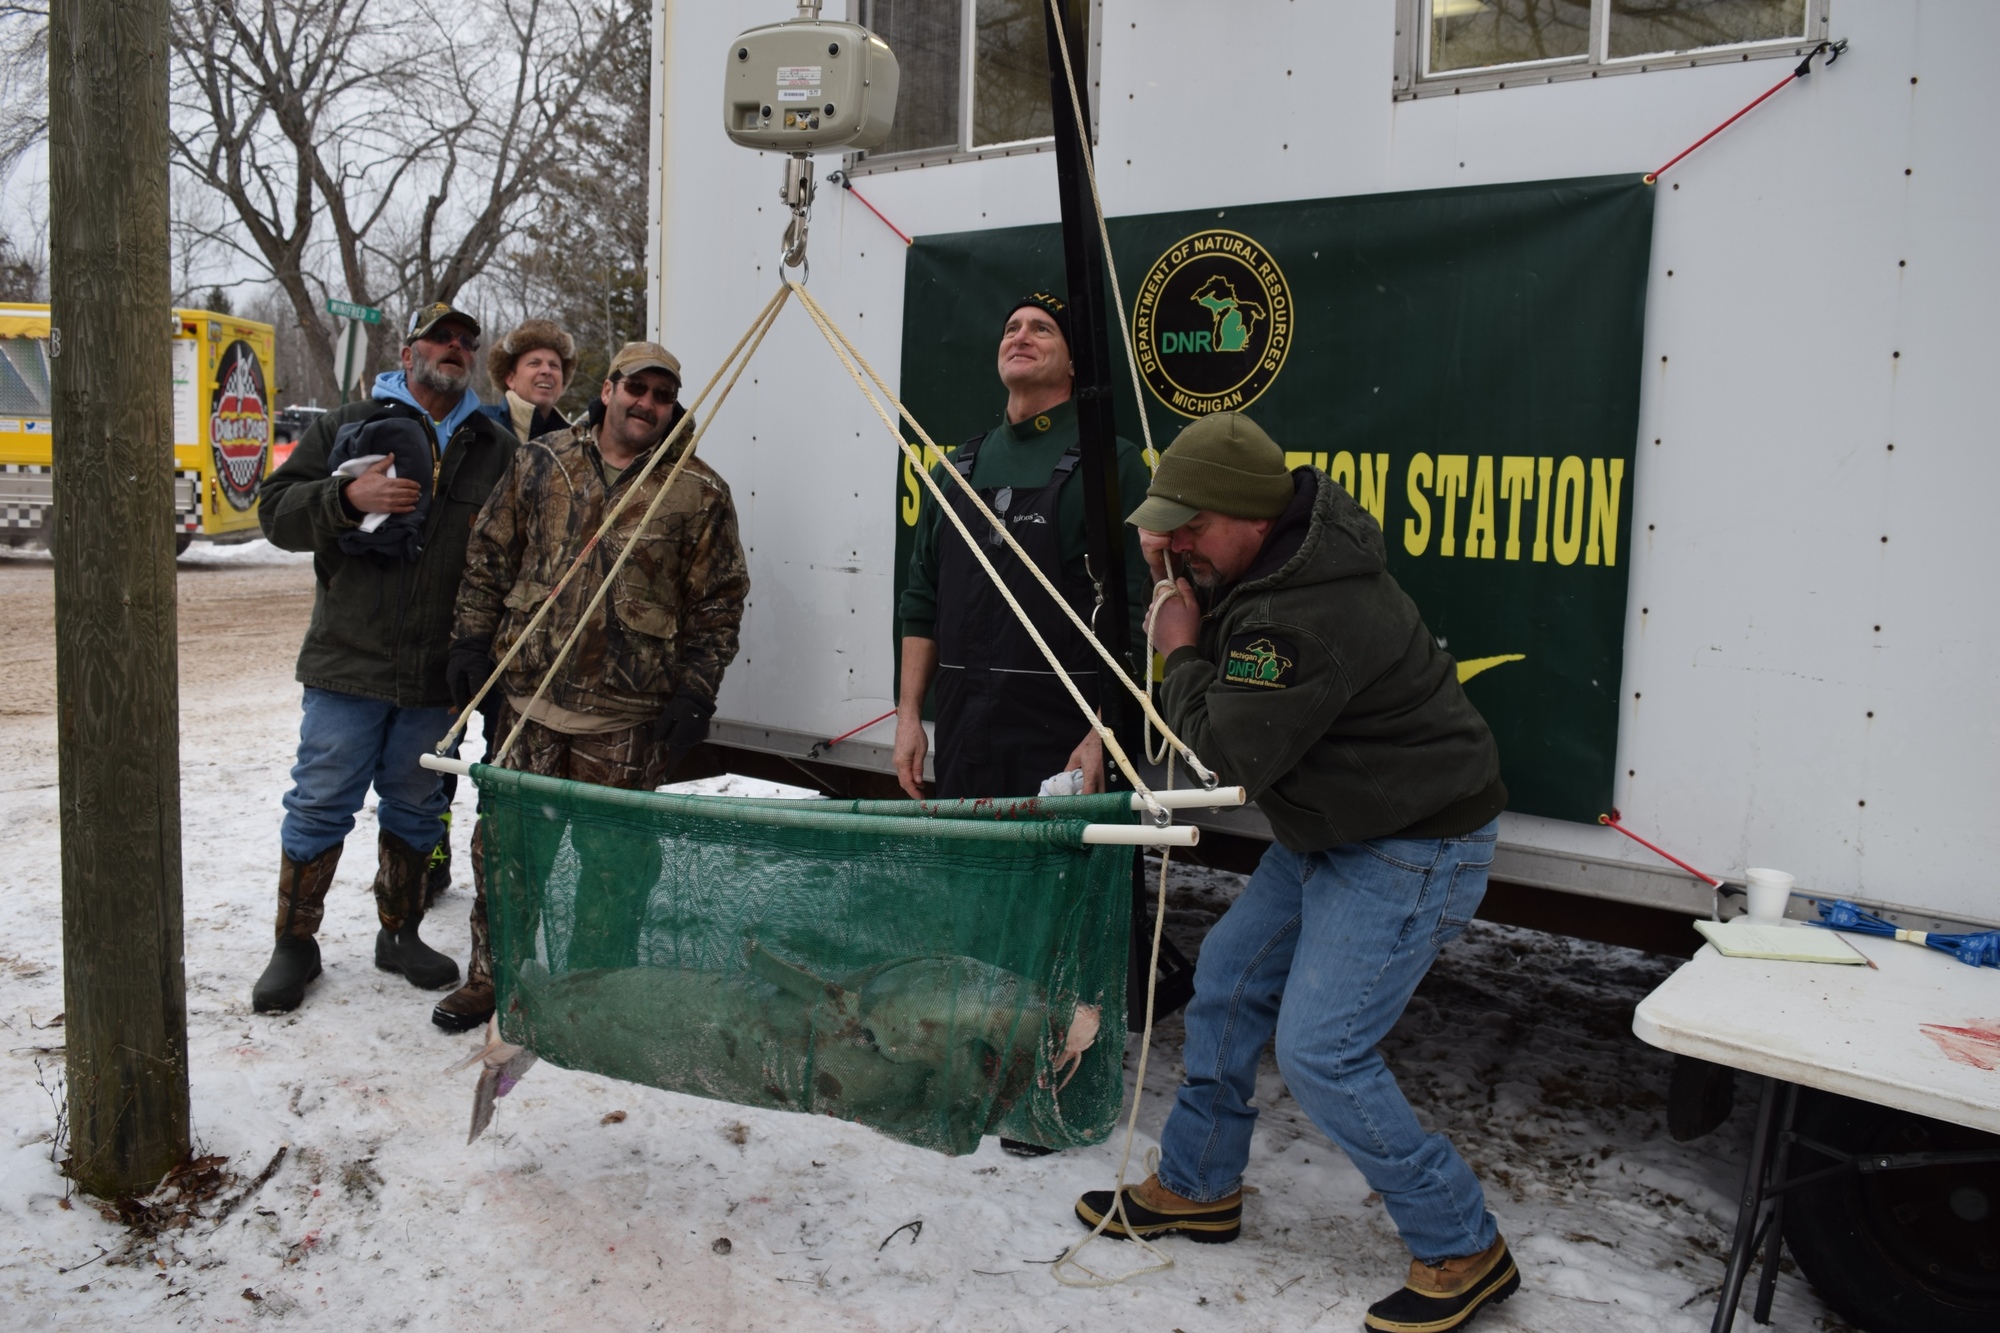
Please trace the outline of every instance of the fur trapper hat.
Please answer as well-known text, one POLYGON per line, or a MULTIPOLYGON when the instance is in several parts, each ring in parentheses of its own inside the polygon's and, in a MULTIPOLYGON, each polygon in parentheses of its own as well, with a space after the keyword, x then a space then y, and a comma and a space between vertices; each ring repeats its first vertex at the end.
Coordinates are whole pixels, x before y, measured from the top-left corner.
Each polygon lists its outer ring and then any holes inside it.
POLYGON ((487 369, 496 387, 504 390, 520 358, 534 349, 551 349, 560 357, 565 387, 573 377, 577 363, 574 339, 555 322, 541 319, 530 319, 523 322, 491 346, 487 355, 487 369))

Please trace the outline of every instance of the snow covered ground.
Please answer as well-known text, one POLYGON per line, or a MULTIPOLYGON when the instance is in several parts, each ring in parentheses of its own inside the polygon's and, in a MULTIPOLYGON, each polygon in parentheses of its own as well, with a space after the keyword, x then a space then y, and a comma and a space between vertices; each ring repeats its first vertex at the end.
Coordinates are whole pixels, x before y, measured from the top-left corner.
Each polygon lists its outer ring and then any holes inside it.
MULTIPOLYGON (((1379 1203, 1342 1155, 1302 1118, 1267 1057, 1243 1240, 1225 1248, 1166 1242, 1175 1270, 1105 1291, 1072 1291, 1052 1282, 1047 1266, 1080 1233, 1069 1212, 1076 1193, 1111 1180, 1120 1143, 1024 1163, 987 1144, 971 1158, 947 1159, 829 1120, 737 1108, 537 1065, 475 1146, 464 1144, 473 1075, 440 1072, 479 1044, 430 1027, 431 996, 371 967, 373 814, 351 836, 321 935, 327 970, 295 1016, 252 1015, 248 990, 269 951, 281 795, 296 738, 297 692, 289 668, 310 605, 310 565, 261 545, 194 549, 181 565, 186 949, 194 1121, 198 1143, 247 1181, 286 1148, 276 1174, 229 1217, 139 1244, 68 1189, 50 1160, 54 1080, 61 1067, 62 1005, 50 564, 35 552, 0 552, 0 639, 9 687, 0 714, 0 1019, 7 1047, 0 1099, 12 1144, 0 1143, 0 1273, 10 1327, 94 1326, 110 1320, 202 1328, 272 1319, 324 1327, 920 1330, 1281 1330, 1358 1328, 1364 1306, 1400 1283, 1405 1257, 1379 1203)), ((1421 1114, 1451 1135, 1477 1168, 1523 1268, 1524 1290, 1477 1324, 1492 1330, 1706 1329, 1748 1134, 1748 1106, 1706 1141, 1676 1145, 1663 1131, 1668 1059, 1630 1036, 1631 1008, 1672 966, 1636 953, 1479 923, 1447 951, 1386 1048, 1421 1114)), ((1169 925, 1189 949, 1238 888, 1234 875, 1177 870, 1169 925)), ((1158 1031, 1140 1118, 1140 1149, 1152 1145, 1178 1073, 1180 1026, 1171 1018, 1158 1031)), ((424 931, 462 961, 467 950, 469 800, 460 796, 458 883, 424 931)), ((1778 1286, 1777 1328, 1842 1329, 1794 1274, 1778 1286)), ((1102 1241, 1087 1256, 1100 1269, 1137 1261, 1130 1248, 1102 1241)))

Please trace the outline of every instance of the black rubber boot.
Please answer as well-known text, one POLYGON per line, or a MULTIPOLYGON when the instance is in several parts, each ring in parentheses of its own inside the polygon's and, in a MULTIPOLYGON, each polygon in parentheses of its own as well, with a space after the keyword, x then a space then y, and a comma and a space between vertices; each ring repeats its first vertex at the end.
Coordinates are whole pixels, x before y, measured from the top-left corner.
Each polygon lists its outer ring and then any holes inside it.
POLYGON ((1434 1267, 1413 1259, 1406 1287, 1371 1305, 1364 1319, 1364 1328, 1385 1333, 1434 1333, 1463 1327, 1488 1305, 1501 1303, 1520 1288, 1520 1277, 1503 1238, 1480 1254, 1447 1260, 1434 1267))
POLYGON ((308 861, 299 862, 281 854, 276 943, 271 959, 252 989, 253 1010, 259 1013, 290 1012, 302 1003, 307 985, 322 974, 320 953, 314 936, 323 918, 324 904, 343 848, 338 844, 308 861))
POLYGON ((379 866, 374 887, 381 926, 376 940, 375 961, 379 969, 401 974, 420 989, 438 989, 456 982, 460 974, 456 962, 424 943, 417 933, 425 912, 425 884, 429 853, 415 849, 390 833, 379 834, 379 866))
POLYGON ((320 954, 316 940, 310 937, 280 936, 266 967, 253 988, 253 1010, 259 1013, 280 1013, 293 1011, 302 1003, 307 985, 322 974, 320 954))

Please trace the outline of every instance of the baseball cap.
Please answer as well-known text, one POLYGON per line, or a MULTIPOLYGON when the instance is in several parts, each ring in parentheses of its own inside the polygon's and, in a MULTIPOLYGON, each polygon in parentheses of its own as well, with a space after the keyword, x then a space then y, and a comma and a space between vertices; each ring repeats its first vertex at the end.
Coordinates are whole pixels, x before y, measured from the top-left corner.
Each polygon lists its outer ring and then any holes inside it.
POLYGON ((1125 521, 1149 532, 1172 532, 1204 510, 1246 519, 1266 519, 1279 517, 1293 498, 1295 487, 1282 450, 1258 425, 1238 412, 1220 412, 1190 422, 1162 455, 1145 499, 1125 521))
POLYGON ((662 345, 652 342, 635 341, 624 344, 612 359, 607 374, 608 378, 617 378, 648 369, 661 369, 672 375, 677 384, 682 382, 681 362, 662 345))
POLYGON ((473 317, 444 301, 436 301, 425 305, 412 312, 409 319, 404 342, 406 346, 424 336, 440 321, 449 318, 458 320, 469 326, 476 338, 481 332, 480 325, 473 317))

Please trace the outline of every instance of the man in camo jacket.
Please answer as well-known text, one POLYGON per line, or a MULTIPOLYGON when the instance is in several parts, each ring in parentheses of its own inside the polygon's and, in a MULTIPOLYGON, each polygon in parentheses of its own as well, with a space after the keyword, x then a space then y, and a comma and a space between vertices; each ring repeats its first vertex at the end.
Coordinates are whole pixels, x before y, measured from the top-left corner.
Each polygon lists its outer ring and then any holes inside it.
MULTIPOLYGON (((735 657, 749 580, 728 485, 699 457, 688 461, 650 522, 643 518, 693 431, 693 422, 648 477, 639 473, 681 417, 679 361, 659 344, 634 342, 617 352, 601 390, 602 419, 524 444, 478 517, 468 550, 446 673, 456 706, 463 709, 510 649, 614 504, 634 490, 620 517, 513 660, 495 692, 505 696, 489 735, 497 749, 523 713, 528 719, 503 766, 538 774, 636 790, 652 790, 706 734, 725 668, 735 657), (541 699, 536 689, 622 550, 633 552, 541 699)), ((578 826, 571 833, 585 867, 570 966, 630 966, 611 941, 630 938, 646 884, 608 869, 618 851, 582 845, 601 837, 578 826)), ((466 984, 436 1005, 432 1021, 449 1032, 483 1024, 495 1008, 482 833, 474 830, 473 955, 466 984)))

